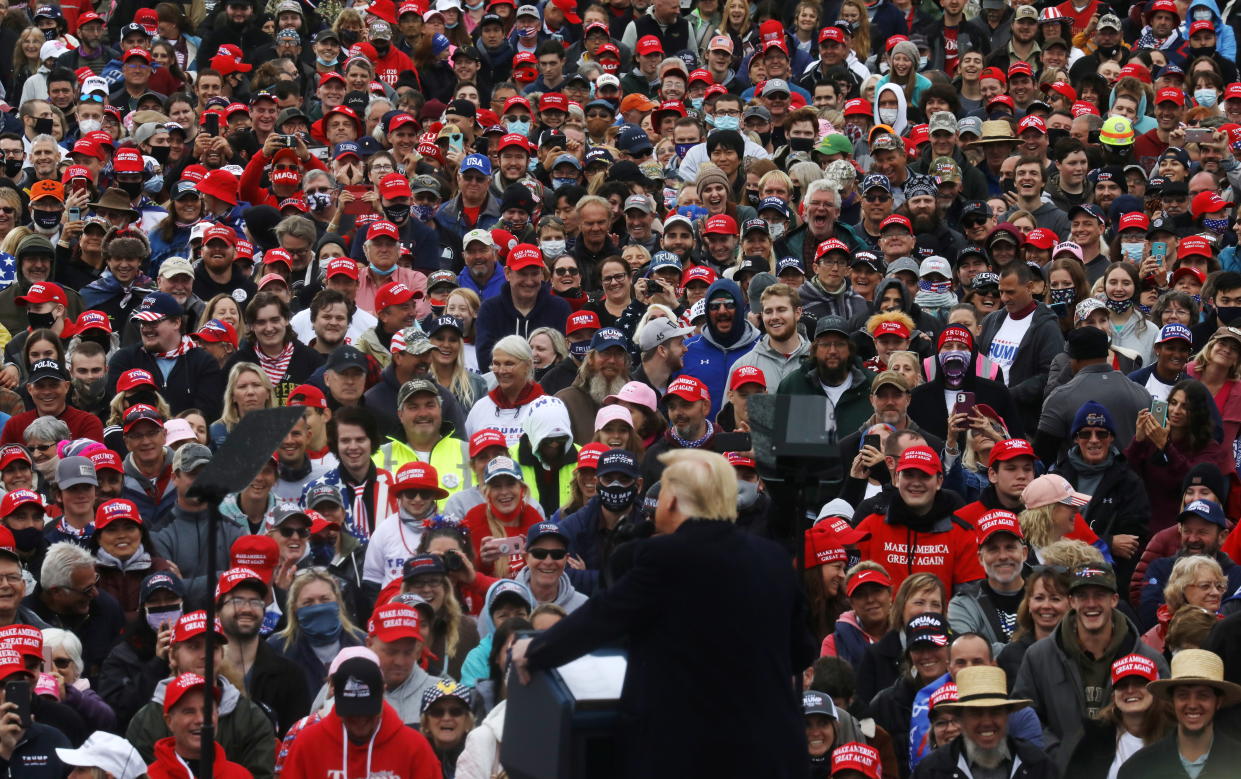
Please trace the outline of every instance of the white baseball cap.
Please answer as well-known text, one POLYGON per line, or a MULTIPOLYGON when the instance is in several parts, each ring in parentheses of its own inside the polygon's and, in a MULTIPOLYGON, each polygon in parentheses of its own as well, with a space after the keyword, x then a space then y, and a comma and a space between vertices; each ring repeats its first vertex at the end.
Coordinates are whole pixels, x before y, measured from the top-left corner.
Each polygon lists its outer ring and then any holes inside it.
POLYGON ((923 260, 919 269, 919 277, 925 277, 932 273, 939 273, 948 279, 952 279, 952 273, 951 266, 945 258, 938 256, 930 256, 923 260))
POLYGON ((74 767, 98 768, 118 779, 134 779, 146 773, 146 764, 137 751, 129 742, 119 736, 102 731, 96 731, 77 749, 56 748, 57 756, 63 764, 74 767))
POLYGON ((490 231, 482 229, 475 229, 466 233, 462 242, 463 247, 467 246, 474 242, 479 242, 483 243, 489 247, 494 247, 494 242, 490 231))

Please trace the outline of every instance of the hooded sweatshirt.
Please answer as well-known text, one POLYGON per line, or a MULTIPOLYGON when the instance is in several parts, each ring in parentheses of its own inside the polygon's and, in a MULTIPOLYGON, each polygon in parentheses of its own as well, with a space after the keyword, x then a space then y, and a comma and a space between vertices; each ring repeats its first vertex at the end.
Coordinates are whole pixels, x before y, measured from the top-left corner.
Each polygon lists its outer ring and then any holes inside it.
MULTIPOLYGON (((536 604, 540 606, 550 603, 560 606, 570 613, 587 602, 588 597, 574 589, 567 572, 562 572, 555 598, 550 601, 540 601, 536 604)), ((529 587, 532 574, 530 568, 526 567, 519 572, 515 580, 529 587)))
MULTIPOLYGON (((556 396, 546 396, 531 403, 531 411, 523 422, 524 434, 516 446, 511 448, 510 454, 521 466, 524 481, 529 488, 533 502, 539 505, 544 515, 550 515, 571 499, 570 487, 576 464, 576 449, 573 443, 573 426, 567 404, 556 396), (546 462, 539 450, 545 441, 556 438, 567 439, 558 462, 546 462)), ((593 411, 589 427, 593 430, 593 411)))
POLYGON ((1193 22, 1195 8, 1205 8, 1210 10, 1217 40, 1215 46, 1216 54, 1224 59, 1235 62, 1237 51, 1235 31, 1228 24, 1224 23, 1215 0, 1194 0, 1189 5, 1184 18, 1180 26, 1180 35, 1185 41, 1184 54, 1188 56, 1189 25, 1193 22))
MULTIPOLYGON (((147 774, 150 779, 194 779, 196 774, 189 764, 175 752, 175 739, 171 736, 160 740, 155 745, 155 762, 148 766, 147 774)), ((223 748, 217 743, 213 743, 214 748, 213 775, 218 779, 248 779, 252 776, 244 767, 236 763, 228 761, 223 748)))
POLYGON ((708 317, 708 322, 699 335, 687 341, 682 374, 692 376, 706 384, 709 390, 711 403, 709 418, 714 419, 722 404, 732 366, 743 355, 749 352, 762 335, 746 318, 749 308, 745 297, 736 283, 727 279, 719 279, 708 288, 705 298, 708 302, 723 292, 734 300, 736 307, 733 313, 733 325, 728 333, 720 333, 708 317))
MULTIPOLYGON (((496 626, 492 619, 491 614, 499 585, 504 581, 515 581, 520 587, 518 594, 525 598, 531 612, 537 605, 525 582, 519 579, 513 580, 500 580, 492 584, 485 596, 483 608, 478 617, 478 628, 481 639, 478 645, 467 654, 461 670, 461 683, 473 686, 480 680, 489 678, 488 659, 496 626)), ((504 588, 513 593, 510 584, 504 588)))
POLYGON ((571 307, 564 299, 552 294, 550 284, 542 284, 529 314, 522 314, 514 305, 510 286, 506 281, 498 295, 484 300, 480 308, 476 322, 475 346, 479 365, 490 366, 492 346, 505 335, 516 334, 526 339, 535 329, 546 326, 560 331, 571 313, 571 307))
MULTIPOLYGON (((902 88, 898 85, 889 83, 890 76, 884 76, 876 88, 873 106, 873 121, 875 125, 883 124, 891 127, 898 136, 904 136, 906 129, 909 125, 907 117, 908 102, 902 88), (897 120, 893 123, 885 122, 880 117, 880 110, 879 105, 881 96, 886 92, 890 92, 895 95, 898 102, 897 113, 897 120)), ((930 86, 930 81, 920 75, 918 78, 927 82, 925 86, 919 86, 923 89, 930 86)))
POLYGON ((358 745, 348 739, 343 723, 334 708, 318 722, 305 728, 293 742, 283 767, 282 775, 307 779, 366 779, 370 777, 400 777, 404 779, 441 779, 441 766, 426 738, 413 729, 405 726, 396 710, 384 702, 379 727, 367 743, 358 745))

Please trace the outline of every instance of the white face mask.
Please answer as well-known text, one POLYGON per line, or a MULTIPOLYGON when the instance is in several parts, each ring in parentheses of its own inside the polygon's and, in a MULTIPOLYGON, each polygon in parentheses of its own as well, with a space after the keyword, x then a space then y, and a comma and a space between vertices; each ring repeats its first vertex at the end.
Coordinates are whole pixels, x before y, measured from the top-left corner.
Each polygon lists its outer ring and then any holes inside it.
POLYGON ((100 120, 90 119, 84 119, 78 122, 80 133, 82 136, 101 130, 102 124, 100 120))
POLYGON ((894 125, 897 121, 899 112, 898 109, 890 108, 880 108, 878 112, 881 124, 894 125))

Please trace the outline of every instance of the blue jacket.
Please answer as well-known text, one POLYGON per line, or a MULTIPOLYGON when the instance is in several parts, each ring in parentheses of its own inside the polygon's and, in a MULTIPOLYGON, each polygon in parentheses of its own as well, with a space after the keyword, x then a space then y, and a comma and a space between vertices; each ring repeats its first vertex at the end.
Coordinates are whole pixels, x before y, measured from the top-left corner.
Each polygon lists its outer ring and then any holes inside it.
POLYGON ((483 607, 478 616, 478 628, 481 638, 479 644, 468 652, 461 668, 461 680, 462 684, 475 685, 478 681, 490 678, 490 671, 488 663, 493 637, 496 627, 490 617, 497 590, 497 585, 507 581, 506 588, 515 583, 520 587, 519 593, 526 597, 530 610, 535 609, 535 599, 524 584, 511 580, 500 579, 493 582, 486 593, 483 607))
MULTIPOLYGON (((557 523, 568 540, 568 552, 581 558, 585 564, 585 570, 566 569, 576 589, 591 596, 600 586, 600 579, 607 560, 608 547, 605 539, 601 537, 599 529, 602 520, 599 497, 594 497, 577 511, 565 517, 560 518, 557 523)), ((627 516, 621 521, 629 521, 627 516)))
POLYGON ((469 272, 468 268, 463 268, 458 275, 458 282, 459 286, 470 289, 478 293, 481 300, 485 301, 499 294, 501 289, 506 282, 503 266, 497 263, 493 274, 484 287, 479 287, 469 272))
POLYGON ((151 247, 150 258, 146 270, 147 274, 153 278, 157 277, 159 268, 165 259, 172 256, 181 256, 186 257, 190 256, 189 242, 190 228, 176 228, 170 240, 165 240, 162 236, 162 231, 153 231, 149 234, 151 247))
MULTIPOLYGON (((290 643, 284 636, 278 633, 268 638, 267 643, 274 650, 297 665, 304 675, 306 690, 315 691, 322 687, 327 677, 327 666, 320 661, 308 639, 304 634, 295 642, 290 643)), ((353 633, 342 629, 339 639, 341 649, 363 645, 365 636, 361 632, 353 633)))
POLYGON ((1193 18, 1193 12, 1196 7, 1205 7, 1211 11, 1217 37, 1216 46, 1216 53, 1225 59, 1235 62, 1237 53, 1236 37, 1234 29, 1223 21, 1216 0, 1192 0, 1185 15, 1185 19, 1180 25, 1180 35, 1183 40, 1181 54, 1188 56, 1188 43, 1189 33, 1188 28, 1193 18))
POLYGON ((882 0, 874 10, 870 20, 871 37, 873 53, 878 54, 884 51, 887 40, 896 35, 903 35, 908 36, 910 33, 905 16, 893 3, 882 0))
POLYGON ((492 345, 505 336, 515 333, 526 339, 535 329, 546 326, 563 332, 571 307, 564 299, 552 294, 550 284, 543 283, 534 306, 528 315, 521 314, 513 304, 509 285, 506 281, 501 287, 499 294, 484 300, 476 320, 475 347, 479 366, 490 366, 492 345))
POLYGON ((700 335, 689 339, 686 343, 682 374, 693 376, 706 384, 710 393, 711 407, 708 418, 714 419, 722 405, 732 363, 750 351, 762 335, 746 318, 748 311, 747 300, 736 283, 727 279, 719 279, 708 288, 705 299, 709 301, 719 292, 727 292, 736 302, 733 323, 734 327, 744 327, 740 337, 729 345, 721 343, 717 334, 709 323, 703 328, 700 335))

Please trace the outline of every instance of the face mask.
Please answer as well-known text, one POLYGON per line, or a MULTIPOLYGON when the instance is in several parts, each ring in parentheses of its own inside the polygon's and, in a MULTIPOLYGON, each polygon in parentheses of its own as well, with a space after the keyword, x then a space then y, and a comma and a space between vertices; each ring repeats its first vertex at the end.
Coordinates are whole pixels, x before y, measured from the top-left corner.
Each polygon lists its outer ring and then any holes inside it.
POLYGON ((535 36, 538 30, 532 29, 528 29, 524 28, 518 30, 518 35, 520 38, 527 39, 531 38, 535 36))
POLYGON ((970 353, 961 351, 940 352, 938 357, 945 379, 945 383, 950 387, 959 387, 963 381, 969 363, 970 353))
POLYGON ((470 10, 478 10, 484 7, 485 3, 485 0, 479 0, 481 1, 475 4, 466 3, 466 8, 470 10))
POLYGON ((758 193, 750 190, 746 190, 745 195, 748 205, 754 208, 758 207, 760 200, 758 193))
POLYGON ((49 481, 53 480, 55 475, 59 460, 54 457, 42 463, 35 464, 34 469, 41 475, 44 480, 49 481))
POLYGON ((636 484, 627 487, 619 485, 607 485, 599 484, 597 490, 602 506, 607 509, 614 512, 621 512, 627 510, 633 503, 637 495, 636 484))
POLYGON ((12 160, 6 159, 4 164, 6 176, 14 177, 21 172, 24 162, 22 159, 12 160))
POLYGON ((1054 149, 1057 143, 1066 138, 1069 137, 1069 132, 1062 129, 1054 128, 1047 131, 1049 148, 1054 149))
POLYGON ((311 557, 314 564, 324 566, 330 564, 334 556, 334 550, 331 545, 320 543, 312 543, 311 548, 311 557))
POLYGON ((880 108, 878 111, 880 123, 892 126, 896 124, 899 112, 898 109, 892 108, 880 108))
POLYGON ((814 143, 814 139, 810 138, 794 137, 789 139, 788 143, 791 150, 797 152, 808 152, 812 150, 814 143))
POLYGON ((393 204, 383 207, 385 215, 389 221, 398 224, 402 223, 408 218, 410 211, 410 204, 393 204))
POLYGON ((42 30, 46 41, 52 41, 56 39, 57 35, 57 29, 55 27, 42 30))
POLYGON ((720 130, 738 130, 740 125, 739 117, 733 116, 720 116, 714 118, 714 128, 720 130))
POLYGON ((948 281, 936 282, 928 280, 919 280, 919 289, 922 291, 938 294, 950 292, 952 287, 952 282, 948 281))
POLYGON ((328 59, 321 57, 316 57, 317 64, 323 67, 328 68, 334 67, 338 62, 334 59, 328 59))
POLYGON ((1109 297, 1104 300, 1106 307, 1113 313, 1122 314, 1128 311, 1133 306, 1133 299, 1115 300, 1109 297))
POLYGON ((345 48, 351 46, 357 42, 360 34, 354 30, 340 30, 339 35, 342 43, 345 48))
POLYGON ((678 143, 674 145, 675 153, 678 159, 683 159, 691 148, 697 144, 691 143, 678 143))
POLYGON ((1145 249, 1145 242, 1121 242, 1121 251, 1123 256, 1135 264, 1140 265, 1145 249))
POLYGON ((738 510, 743 511, 747 510, 753 507, 758 501, 759 493, 756 483, 744 480, 738 480, 737 506, 738 510))
POLYGON ((166 146, 157 146, 151 148, 150 155, 162 166, 165 164, 169 158, 171 148, 166 146))
POLYGON ((530 121, 517 120, 506 122, 506 126, 509 132, 527 136, 529 132, 531 124, 530 121))
POLYGON ((690 103, 695 112, 701 112, 704 101, 704 98, 691 98, 690 103))
POLYGON ((149 177, 142 185, 142 191, 154 197, 158 195, 163 188, 164 179, 161 173, 149 177))
POLYGON ((142 404, 158 407, 158 394, 154 391, 146 389, 129 394, 127 405, 142 404))
POLYGON ((929 57, 919 57, 918 68, 918 71, 925 70, 927 66, 929 61, 929 57))
POLYGON ((1217 101, 1217 94, 1214 89, 1205 88, 1195 90, 1193 94, 1194 100, 1201 106, 1209 108, 1214 107, 1217 101))
POLYGON ((772 223, 770 226, 770 234, 773 241, 779 240, 785 233, 786 225, 779 223, 772 223))
POLYGON ((1142 315, 1146 316, 1150 314, 1152 310, 1152 306, 1146 305, 1138 303, 1135 307, 1142 315))
POLYGON ((98 378, 100 379, 86 380, 74 379, 72 383, 75 396, 79 402, 83 402, 89 405, 103 397, 106 386, 106 378, 98 378))
POLYGON ((339 608, 337 604, 333 603, 323 603, 300 607, 295 612, 299 626, 312 644, 323 645, 336 640, 340 635, 342 628, 339 616, 339 608))
POLYGON ((1218 321, 1226 324, 1230 324, 1237 320, 1241 315, 1241 307, 1237 306, 1231 306, 1227 307, 1216 307, 1215 310, 1218 321))
POLYGON ((1221 219, 1203 218, 1203 224, 1208 230, 1217 234, 1224 234, 1230 225, 1230 220, 1226 219, 1221 219))
POLYGON ((1199 6, 1194 9, 1193 18, 1196 21, 1212 21, 1212 14, 1210 9, 1199 6))
POLYGON ((567 178, 553 177, 551 180, 553 185, 553 189, 558 189, 565 186, 576 184, 576 178, 567 178))
POLYGON ((537 158, 531 157, 527 164, 527 171, 530 173, 534 173, 537 169, 539 162, 537 158))
POLYGON ((15 545, 18 550, 24 552, 32 552, 40 548, 44 542, 43 529, 32 527, 27 528, 15 529, 11 531, 14 538, 15 545))
POLYGON ((54 230, 61 222, 61 213, 36 210, 31 210, 31 216, 32 220, 37 227, 46 230, 54 230))
POLYGON ((116 182, 116 186, 125 191, 131 200, 140 196, 143 189, 143 182, 135 182, 129 181, 127 182, 116 182))
POLYGON ((29 324, 32 329, 49 328, 53 326, 55 319, 54 315, 50 312, 44 313, 36 313, 31 311, 27 311, 27 319, 29 324))
POLYGON ((1050 300, 1049 305, 1059 316, 1063 316, 1076 301, 1076 290, 1072 287, 1056 289, 1050 290, 1050 300))
POLYGON ((78 123, 80 134, 84 135, 101 130, 102 124, 100 120, 92 119, 83 119, 78 123))
POLYGON ((765 147, 769 145, 771 140, 772 134, 769 130, 768 132, 762 132, 758 133, 759 139, 759 144, 765 147))
POLYGON ((423 222, 430 222, 434 215, 435 210, 433 206, 420 204, 416 204, 411 207, 411 212, 416 219, 423 222))
POLYGON ((1191 59, 1199 57, 1213 57, 1216 53, 1216 46, 1202 46, 1204 47, 1190 48, 1190 57, 1191 59))
POLYGON ((570 354, 575 360, 580 361, 584 359, 590 350, 590 341, 573 342, 568 345, 568 350, 570 354))
POLYGON ((382 277, 385 277, 393 274, 398 266, 397 264, 394 264, 390 267, 386 269, 382 269, 372 263, 368 266, 370 271, 382 277))
POLYGON ((321 211, 327 209, 331 204, 331 197, 329 193, 325 192, 316 192, 306 194, 306 200, 309 207, 312 211, 321 211))
POLYGON ((144 609, 144 615, 147 623, 154 632, 158 633, 161 627, 167 624, 172 624, 176 622, 182 614, 182 608, 179 606, 173 606, 159 609, 151 608, 144 609))
POLYGON ((387 41, 377 40, 372 42, 372 44, 375 48, 377 53, 382 57, 386 55, 390 48, 390 43, 387 41))
POLYGON ((544 258, 550 260, 558 257, 564 254, 566 250, 566 241, 562 239, 556 240, 541 241, 539 246, 544 258))

